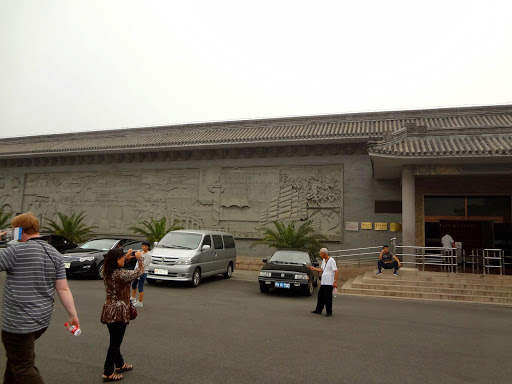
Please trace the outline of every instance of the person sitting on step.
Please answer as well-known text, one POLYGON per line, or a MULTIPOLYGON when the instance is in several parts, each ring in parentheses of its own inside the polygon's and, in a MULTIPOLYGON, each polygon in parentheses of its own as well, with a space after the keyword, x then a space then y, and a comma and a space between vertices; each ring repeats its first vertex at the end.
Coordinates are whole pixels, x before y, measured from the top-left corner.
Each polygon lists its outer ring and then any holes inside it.
POLYGON ((398 269, 401 268, 401 263, 397 257, 390 251, 388 245, 384 245, 382 250, 380 253, 378 263, 378 270, 377 275, 382 274, 382 268, 386 269, 390 269, 394 268, 393 276, 398 276, 398 269))

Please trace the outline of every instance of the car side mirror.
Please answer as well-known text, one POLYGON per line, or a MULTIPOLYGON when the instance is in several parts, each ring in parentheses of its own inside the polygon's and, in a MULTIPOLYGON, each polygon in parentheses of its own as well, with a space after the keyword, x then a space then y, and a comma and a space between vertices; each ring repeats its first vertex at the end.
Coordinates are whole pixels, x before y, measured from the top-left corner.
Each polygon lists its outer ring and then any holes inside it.
POLYGON ((315 267, 319 267, 320 264, 318 262, 314 262, 313 265, 315 267))
POLYGON ((203 245, 201 249, 202 251, 211 249, 211 246, 206 244, 204 245, 203 245))
POLYGON ((159 243, 155 241, 153 244, 153 248, 155 248, 158 244, 159 243))
POLYGON ((263 261, 262 259, 263 263, 267 263, 267 259, 263 259, 263 261))

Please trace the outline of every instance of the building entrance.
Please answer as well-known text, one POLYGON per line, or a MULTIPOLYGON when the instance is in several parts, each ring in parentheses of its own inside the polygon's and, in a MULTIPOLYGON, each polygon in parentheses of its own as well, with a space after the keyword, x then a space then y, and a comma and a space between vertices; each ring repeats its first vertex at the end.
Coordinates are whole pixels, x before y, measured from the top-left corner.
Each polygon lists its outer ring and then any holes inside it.
POLYGON ((511 202, 510 196, 425 196, 424 202, 425 222, 425 246, 441 246, 440 239, 446 234, 450 234, 455 241, 462 243, 462 247, 468 255, 474 249, 497 248, 507 250, 512 249, 511 202))

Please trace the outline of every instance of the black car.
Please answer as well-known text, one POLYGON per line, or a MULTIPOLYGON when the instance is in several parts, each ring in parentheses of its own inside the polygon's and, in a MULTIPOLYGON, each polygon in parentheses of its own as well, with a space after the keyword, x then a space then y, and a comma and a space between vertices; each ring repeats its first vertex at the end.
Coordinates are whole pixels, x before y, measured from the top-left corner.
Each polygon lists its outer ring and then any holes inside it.
MULTIPOLYGON (((54 234, 40 234, 40 238, 44 240, 51 245, 60 252, 62 253, 66 251, 77 247, 77 244, 74 243, 62 236, 54 234)), ((0 248, 5 248, 13 244, 19 243, 17 240, 11 240, 0 244, 0 248)))
POLYGON ((318 272, 309 270, 309 266, 314 266, 318 268, 319 264, 311 253, 305 250, 282 249, 276 251, 270 260, 264 259, 265 264, 260 271, 259 278, 260 289, 262 293, 267 293, 271 288, 289 290, 294 290, 310 296, 314 293, 314 289, 318 284, 319 277, 318 272))
MULTIPOLYGON (((76 248, 63 253, 67 276, 76 275, 80 275, 84 274, 93 275, 101 279, 103 276, 103 269, 104 257, 108 251, 117 247, 122 247, 126 253, 129 249, 138 250, 142 250, 142 241, 138 241, 133 239, 121 238, 98 238, 87 241, 76 248)), ((126 263, 125 268, 129 268, 133 269, 135 265, 135 259, 131 259, 129 263, 126 263)))

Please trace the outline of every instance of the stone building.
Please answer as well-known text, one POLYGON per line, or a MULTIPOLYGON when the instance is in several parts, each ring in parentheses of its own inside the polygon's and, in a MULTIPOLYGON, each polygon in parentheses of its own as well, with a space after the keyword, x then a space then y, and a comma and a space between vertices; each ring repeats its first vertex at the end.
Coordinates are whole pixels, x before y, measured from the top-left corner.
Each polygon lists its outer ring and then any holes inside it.
POLYGON ((259 236, 257 228, 275 221, 297 221, 312 220, 314 226, 328 238, 330 249, 346 249, 389 243, 391 236, 408 245, 439 245, 439 239, 447 231, 467 249, 487 247, 511 248, 512 142, 512 105, 349 114, 181 125, 0 139, 0 208, 10 212, 32 211, 44 222, 59 211, 68 213, 86 211, 87 224, 96 226, 97 235, 132 235, 127 228, 150 217, 180 220, 185 228, 223 229, 236 235, 240 255, 267 255, 269 251, 263 247, 249 248, 250 243, 259 236))

